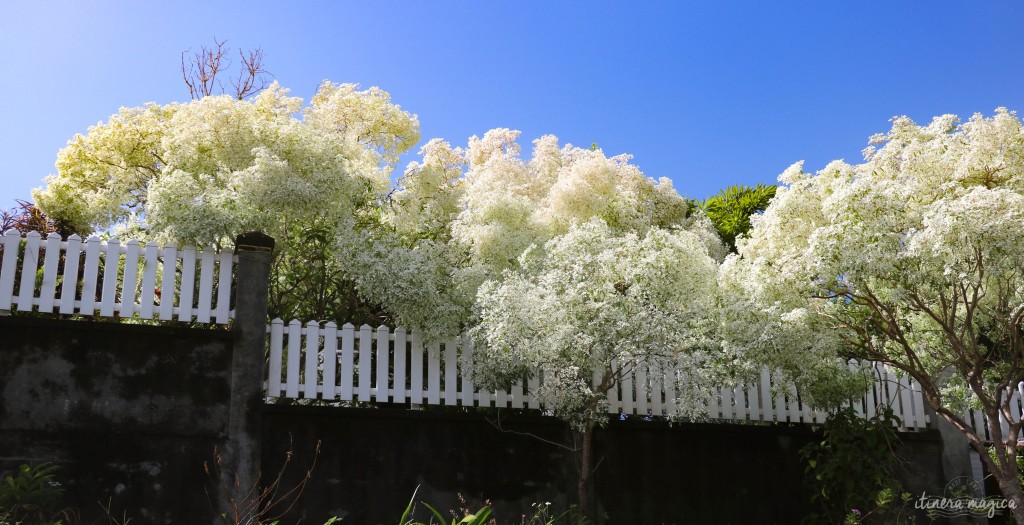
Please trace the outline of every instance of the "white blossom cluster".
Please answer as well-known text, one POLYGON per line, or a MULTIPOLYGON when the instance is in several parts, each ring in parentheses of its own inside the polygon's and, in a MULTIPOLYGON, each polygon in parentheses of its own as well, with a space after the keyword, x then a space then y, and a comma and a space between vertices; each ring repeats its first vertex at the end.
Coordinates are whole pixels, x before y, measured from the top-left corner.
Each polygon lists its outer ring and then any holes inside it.
POLYGON ((245 230, 259 230, 281 239, 291 222, 315 219, 351 217, 354 209, 378 198, 390 185, 389 166, 419 138, 417 118, 392 104, 387 94, 376 88, 359 92, 356 85, 323 83, 307 108, 275 83, 248 101, 240 101, 228 96, 209 96, 187 103, 124 108, 107 122, 92 126, 86 135, 76 135, 58 155, 57 174, 47 179, 47 187, 32 193, 37 203, 47 214, 64 219, 79 231, 102 230, 119 223, 128 224, 156 239, 184 244, 221 244, 245 230))
POLYGON ((455 270, 451 264, 450 254, 445 244, 430 240, 421 240, 411 246, 398 236, 381 227, 365 228, 352 225, 339 230, 337 255, 340 265, 357 284, 360 298, 368 303, 380 305, 391 313, 396 324, 416 331, 429 341, 451 337, 460 333, 469 321, 473 297, 468 295, 454 281, 455 270))
POLYGON ((451 241, 471 261, 465 270, 474 279, 498 278, 503 270, 517 268, 520 255, 531 245, 543 246, 545 242, 595 218, 603 221, 614 235, 630 232, 642 233, 653 227, 699 229, 714 257, 724 257, 724 249, 708 221, 688 217, 687 201, 677 193, 667 177, 656 181, 647 177, 623 155, 608 158, 599 150, 588 150, 567 145, 560 148, 556 137, 548 135, 534 141, 533 157, 527 160, 520 159, 519 131, 500 128, 488 131, 482 138, 472 136, 466 149, 453 148, 447 143, 437 140, 431 141, 421 150, 423 161, 411 163, 393 196, 392 219, 396 229, 404 234, 451 241))
POLYGON ((493 272, 515 267, 519 256, 525 248, 565 233, 574 225, 582 224, 596 218, 605 222, 613 233, 643 232, 652 227, 682 227, 686 224, 687 202, 676 193, 668 179, 656 181, 646 177, 622 155, 608 158, 599 150, 587 150, 568 145, 559 149, 555 136, 546 136, 534 141, 534 157, 526 162, 519 159, 518 132, 505 129, 488 131, 481 139, 473 137, 466 151, 467 167, 464 184, 463 211, 452 226, 454 240, 467 248, 476 260, 493 272))
POLYGON ((578 426, 601 419, 601 403, 610 388, 617 388, 620 375, 641 363, 664 366, 665 371, 681 369, 698 381, 680 381, 679 415, 692 415, 728 362, 712 337, 717 296, 716 272, 725 250, 709 221, 701 215, 688 216, 688 205, 667 179, 651 180, 629 163, 629 156, 606 157, 601 150, 561 146, 553 135, 535 140, 532 158, 522 160, 517 131, 495 128, 458 149, 440 140, 429 141, 421 150, 422 160, 410 164, 389 202, 387 221, 405 242, 390 241, 391 248, 381 247, 381 235, 372 236, 379 248, 351 252, 362 260, 349 266, 377 270, 373 293, 388 294, 390 276, 405 275, 399 265, 430 266, 429 275, 440 277, 446 264, 449 283, 437 278, 424 288, 418 284, 387 299, 409 323, 418 316, 438 326, 472 326, 478 345, 476 375, 481 383, 498 389, 531 375, 541 381, 541 402, 578 426), (411 262, 397 252, 420 252, 411 262), (423 314, 405 310, 418 301, 423 314), (361 257, 372 252, 387 254, 381 257, 361 257))

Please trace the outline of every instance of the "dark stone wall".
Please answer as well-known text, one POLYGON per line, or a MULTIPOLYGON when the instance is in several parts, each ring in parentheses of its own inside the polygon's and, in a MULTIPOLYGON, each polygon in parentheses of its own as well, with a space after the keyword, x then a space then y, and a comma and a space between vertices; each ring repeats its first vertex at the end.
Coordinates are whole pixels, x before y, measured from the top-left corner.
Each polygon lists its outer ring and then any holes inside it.
POLYGON ((57 478, 66 488, 65 505, 79 509, 83 523, 109 523, 101 504, 117 517, 129 516, 136 523, 212 523, 215 516, 206 494, 209 483, 203 465, 225 441, 229 407, 232 341, 227 331, 16 317, 0 317, 0 472, 14 470, 20 463, 50 461, 59 466, 57 478))
MULTIPOLYGON (((567 428, 552 418, 533 415, 512 415, 502 418, 500 431, 493 424, 494 415, 321 407, 268 406, 264 413, 264 479, 276 478, 288 451, 292 452, 281 486, 286 489, 296 486, 313 462, 316 442, 321 442, 320 454, 304 494, 282 523, 322 523, 328 516, 341 516, 347 525, 395 524, 418 485, 417 499, 443 510, 460 508, 458 494, 463 494, 474 512, 484 499, 491 499, 499 523, 518 523, 521 514, 532 515, 532 503, 551 502, 554 509, 564 510, 576 501, 576 473, 572 453, 541 440, 567 443, 567 428)), ((621 524, 752 523, 798 523, 810 508, 799 449, 821 437, 806 427, 705 424, 676 424, 631 420, 613 421, 596 435, 594 482, 603 523, 621 524)), ((914 488, 942 486, 939 442, 934 432, 907 435, 899 454, 908 459, 905 482, 914 488)))

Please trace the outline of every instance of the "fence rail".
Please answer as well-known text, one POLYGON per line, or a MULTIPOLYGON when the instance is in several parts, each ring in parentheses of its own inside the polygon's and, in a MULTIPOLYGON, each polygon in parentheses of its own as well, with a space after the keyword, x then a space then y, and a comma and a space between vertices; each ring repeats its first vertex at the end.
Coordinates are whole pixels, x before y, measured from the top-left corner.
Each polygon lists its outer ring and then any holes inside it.
MULTIPOLYGON (((316 400, 474 407, 543 408, 535 394, 543 378, 532 378, 525 384, 516 384, 509 390, 487 391, 474 384, 472 377, 473 349, 471 341, 463 337, 425 344, 416 332, 380 327, 309 323, 304 326, 298 320, 288 323, 276 318, 269 326, 269 362, 266 390, 267 397, 316 400)), ((704 409, 711 420, 793 423, 822 423, 826 416, 824 412, 812 409, 791 389, 787 389, 765 368, 756 382, 718 390, 704 409)), ((654 416, 669 415, 675 413, 675 388, 681 378, 679 371, 638 365, 624 372, 617 388, 608 393, 609 413, 631 416, 654 416)), ((857 413, 870 417, 883 406, 891 407, 907 429, 924 429, 929 422, 919 385, 905 377, 901 378, 884 366, 875 365, 876 381, 864 397, 850 401, 850 405, 857 413)))
POLYGON ((12 310, 108 317, 133 317, 190 322, 227 324, 234 314, 231 308, 234 257, 232 253, 191 247, 159 246, 153 243, 143 245, 132 239, 122 245, 116 238, 104 241, 94 236, 84 240, 73 234, 65 241, 55 232, 44 238, 35 231, 22 236, 17 230, 8 230, 0 240, 0 313, 12 310))

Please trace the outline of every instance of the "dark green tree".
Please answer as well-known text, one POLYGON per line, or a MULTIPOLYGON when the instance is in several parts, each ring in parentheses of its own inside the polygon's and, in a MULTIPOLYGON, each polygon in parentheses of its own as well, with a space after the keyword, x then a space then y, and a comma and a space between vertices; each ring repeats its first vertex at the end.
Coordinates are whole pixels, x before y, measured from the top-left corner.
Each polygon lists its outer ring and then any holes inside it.
POLYGON ((712 222, 720 237, 732 253, 736 251, 735 241, 737 237, 749 231, 751 227, 750 217, 755 214, 762 213, 775 195, 777 186, 759 184, 753 187, 738 185, 731 186, 722 190, 717 194, 702 200, 691 200, 691 206, 702 211, 712 222))

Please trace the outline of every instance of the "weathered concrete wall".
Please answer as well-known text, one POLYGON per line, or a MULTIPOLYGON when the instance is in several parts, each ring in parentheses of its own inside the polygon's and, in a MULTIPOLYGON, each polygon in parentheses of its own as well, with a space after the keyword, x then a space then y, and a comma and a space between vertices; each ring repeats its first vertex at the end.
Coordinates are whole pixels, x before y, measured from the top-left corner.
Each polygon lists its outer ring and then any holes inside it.
POLYGON ((84 523, 108 523, 100 501, 120 517, 125 513, 137 523, 211 523, 215 516, 204 490, 209 484, 203 461, 212 460, 215 448, 224 447, 227 430, 231 384, 232 338, 226 331, 13 317, 1 317, 0 322, 0 472, 26 462, 51 461, 59 466, 58 478, 67 488, 65 504, 80 509, 84 523))
MULTIPOLYGON (((510 522, 509 516, 532 515, 531 503, 548 502, 560 510, 575 502, 576 473, 571 453, 539 439, 565 443, 567 429, 554 418, 535 416, 510 416, 502 419, 503 433, 486 420, 494 414, 416 412, 377 409, 271 406, 264 411, 264 478, 275 477, 288 450, 293 454, 282 484, 286 489, 297 485, 312 462, 315 443, 323 442, 310 483, 293 511, 282 523, 320 523, 329 516, 343 516, 347 525, 391 524, 397 521, 417 486, 421 486, 416 498, 444 510, 458 508, 458 492, 470 498, 473 511, 483 499, 492 499, 499 522, 510 522)), ((621 524, 748 523, 799 523, 810 507, 799 449, 821 437, 805 427, 695 424, 676 425, 632 420, 614 422, 596 435, 594 484, 605 523, 621 524)), ((943 486, 937 433, 906 434, 899 454, 907 459, 903 480, 912 492, 943 486)))

